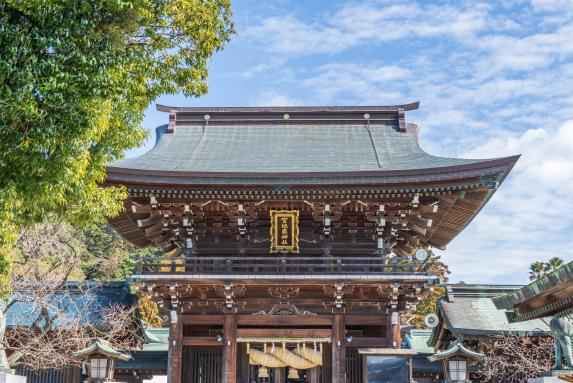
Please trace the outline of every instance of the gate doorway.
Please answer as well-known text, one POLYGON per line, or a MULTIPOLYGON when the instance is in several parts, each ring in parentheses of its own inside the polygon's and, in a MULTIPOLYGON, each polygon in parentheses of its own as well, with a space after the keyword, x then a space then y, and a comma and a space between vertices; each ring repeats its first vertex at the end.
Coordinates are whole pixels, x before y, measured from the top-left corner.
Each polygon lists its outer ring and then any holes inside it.
POLYGON ((222 352, 221 348, 191 347, 184 347, 183 352, 184 367, 182 371, 182 381, 188 383, 220 383, 222 380, 223 367, 222 358, 222 352))
MULTIPOLYGON (((308 338, 300 337, 300 343, 294 339, 286 336, 279 339, 270 337, 266 341, 265 337, 256 337, 255 342, 247 342, 249 337, 239 337, 238 341, 238 383, 332 383, 332 371, 331 367, 332 361, 332 346, 330 337, 314 337, 310 330, 308 338), (276 366, 276 362, 283 364, 280 368, 276 366)), ((296 329, 300 332, 305 330, 296 329)))

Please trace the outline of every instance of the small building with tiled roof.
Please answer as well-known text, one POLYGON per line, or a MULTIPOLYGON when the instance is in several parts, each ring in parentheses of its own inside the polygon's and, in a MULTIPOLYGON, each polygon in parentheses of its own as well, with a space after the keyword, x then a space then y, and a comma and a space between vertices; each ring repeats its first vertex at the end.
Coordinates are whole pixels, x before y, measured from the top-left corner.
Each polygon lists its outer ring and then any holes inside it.
POLYGON ((428 344, 438 350, 446 349, 448 344, 455 339, 480 339, 502 334, 545 336, 550 336, 549 320, 541 318, 518 323, 511 323, 506 316, 506 310, 497 308, 494 302, 495 298, 518 290, 522 286, 509 285, 451 284, 447 288, 447 293, 438 303, 437 313, 439 318, 439 325, 433 329, 428 344))

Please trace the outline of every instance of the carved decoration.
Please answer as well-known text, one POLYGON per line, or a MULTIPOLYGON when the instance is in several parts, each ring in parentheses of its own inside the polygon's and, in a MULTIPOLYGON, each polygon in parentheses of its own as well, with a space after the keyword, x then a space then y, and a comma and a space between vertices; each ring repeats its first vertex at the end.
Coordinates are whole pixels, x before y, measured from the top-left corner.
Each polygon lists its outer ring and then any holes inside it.
POLYGON ((277 287, 273 287, 269 288, 269 295, 273 297, 284 299, 295 297, 299 294, 300 288, 298 287, 289 287, 279 286, 277 287))
POLYGON ((266 311, 263 310, 259 312, 253 313, 253 315, 318 315, 309 311, 302 311, 298 309, 295 305, 287 303, 280 303, 273 306, 270 310, 266 311))

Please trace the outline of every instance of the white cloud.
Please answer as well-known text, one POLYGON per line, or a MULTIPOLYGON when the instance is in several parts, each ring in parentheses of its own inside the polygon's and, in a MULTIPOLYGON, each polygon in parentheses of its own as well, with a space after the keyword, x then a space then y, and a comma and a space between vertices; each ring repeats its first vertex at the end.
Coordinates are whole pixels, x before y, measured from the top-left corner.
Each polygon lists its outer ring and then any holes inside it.
POLYGON ((487 207, 443 255, 453 272, 455 279, 470 282, 478 282, 487 279, 503 282, 509 280, 525 282, 527 277, 527 268, 532 262, 558 256, 566 260, 573 260, 573 223, 569 215, 573 207, 573 119, 554 129, 544 128, 528 130, 520 134, 499 138, 494 138, 466 154, 470 157, 488 157, 522 153, 522 157, 514 169, 510 178, 494 196, 487 207))
POLYGON ((356 103, 369 104, 376 103, 382 96, 389 103, 400 103, 405 96, 399 91, 398 86, 386 86, 390 84, 398 84, 405 81, 409 77, 410 73, 407 69, 393 65, 388 66, 382 65, 363 65, 352 63, 335 63, 319 66, 313 70, 310 77, 301 80, 296 87, 312 89, 313 104, 329 104, 342 95, 348 98, 354 98, 356 103))
POLYGON ((271 91, 268 91, 260 96, 260 100, 252 106, 294 106, 302 104, 301 100, 287 95, 271 91))
POLYGON ((570 11, 573 6, 571 0, 532 0, 532 5, 536 11, 547 12, 563 12, 570 11))
POLYGON ((270 51, 294 56, 299 55, 323 53, 337 53, 349 48, 369 42, 387 42, 414 36, 427 38, 439 36, 462 39, 467 38, 487 27, 487 5, 480 4, 464 9, 447 5, 423 5, 412 3, 402 3, 387 5, 381 2, 372 1, 364 3, 353 3, 345 6, 333 14, 311 17, 307 16, 303 19, 291 14, 265 18, 257 25, 249 27, 242 33, 243 37, 252 39, 270 51))

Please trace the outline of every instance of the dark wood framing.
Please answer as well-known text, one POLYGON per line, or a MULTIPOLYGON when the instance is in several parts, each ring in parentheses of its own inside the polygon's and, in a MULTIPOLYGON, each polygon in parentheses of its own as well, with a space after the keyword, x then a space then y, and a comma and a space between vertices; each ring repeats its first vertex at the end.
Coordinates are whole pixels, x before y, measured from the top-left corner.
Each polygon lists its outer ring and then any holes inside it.
MULTIPOLYGON (((355 126, 383 125, 390 134, 401 134, 413 144, 412 159, 419 155, 436 162, 434 168, 414 161, 407 170, 395 165, 359 168, 352 163, 329 167, 330 171, 317 171, 315 167, 302 166, 290 172, 288 167, 238 168, 244 171, 206 171, 196 167, 181 168, 165 162, 163 152, 107 169, 106 186, 125 186, 128 192, 124 211, 110 222, 119 233, 135 245, 161 247, 164 251, 164 256, 139 260, 133 280, 141 290, 171 313, 168 383, 181 383, 190 376, 185 356, 205 364, 214 383, 242 383, 253 373, 243 344, 237 342, 237 337, 327 337, 332 343, 322 350, 329 364, 323 368, 322 383, 342 383, 347 381, 347 360, 352 360, 352 366, 360 365, 356 348, 375 348, 396 349, 400 347, 400 315, 411 310, 439 279, 430 272, 429 263, 411 256, 417 249, 433 247, 443 249, 477 214, 505 178, 519 156, 477 161, 447 161, 430 157, 415 145, 417 126, 405 122, 405 111, 417 109, 418 103, 404 105, 369 107, 183 108, 158 106, 169 114, 169 125, 160 132, 182 138, 177 129, 224 125, 308 125, 309 129, 332 124, 355 126), (269 254, 271 210, 297 210, 299 217, 300 254, 269 254), (160 162, 158 168, 149 163, 154 161, 160 162)), ((345 144, 335 141, 330 149, 333 154, 345 144)), ((274 383, 284 383, 284 368, 275 378, 274 383)), ((310 372, 311 383, 319 382, 316 369, 310 372)), ((360 368, 348 367, 353 376, 361 375, 360 368)), ((376 158, 378 149, 372 140, 376 158)), ((219 169, 216 165, 204 169, 219 169)))
MULTIPOLYGON (((219 326, 223 328, 223 335, 222 339, 212 336, 183 336, 180 340, 179 344, 184 347, 220 347, 223 352, 223 382, 227 383, 244 382, 249 370, 248 360, 245 356, 245 348, 236 343, 237 337, 329 337, 333 340, 330 345, 330 351, 324 355, 331 355, 321 382, 326 382, 327 376, 332 373, 332 382, 345 382, 346 373, 346 355, 348 347, 359 348, 371 348, 392 347, 397 333, 394 328, 387 332, 387 337, 356 337, 349 339, 347 335, 347 327, 376 326, 388 320, 384 314, 374 315, 364 315, 339 313, 320 315, 250 315, 227 313, 210 315, 179 315, 177 323, 172 325, 172 329, 178 334, 182 333, 182 326, 219 326)), ((179 364, 172 369, 170 382, 181 383, 176 375, 179 364)), ((182 347, 173 347, 171 350, 173 361, 177 360, 182 347)), ((319 382, 318 369, 310 370, 311 382, 319 382)), ((285 371, 277 371, 275 382, 281 382, 285 371)))

